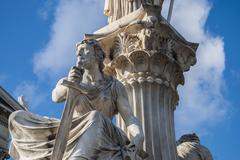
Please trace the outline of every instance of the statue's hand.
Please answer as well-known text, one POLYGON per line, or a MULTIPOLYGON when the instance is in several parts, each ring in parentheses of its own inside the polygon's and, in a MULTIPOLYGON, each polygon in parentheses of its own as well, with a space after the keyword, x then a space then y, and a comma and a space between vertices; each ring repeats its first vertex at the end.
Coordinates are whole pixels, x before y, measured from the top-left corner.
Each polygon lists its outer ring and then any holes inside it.
POLYGON ((79 67, 74 66, 74 68, 73 66, 69 72, 68 76, 68 80, 70 80, 68 81, 80 83, 82 78, 82 73, 81 69, 77 68, 79 67))
POLYGON ((144 136, 141 134, 139 134, 135 136, 132 140, 128 147, 131 149, 135 149, 133 150, 137 152, 137 153, 141 151, 143 148, 144 136))

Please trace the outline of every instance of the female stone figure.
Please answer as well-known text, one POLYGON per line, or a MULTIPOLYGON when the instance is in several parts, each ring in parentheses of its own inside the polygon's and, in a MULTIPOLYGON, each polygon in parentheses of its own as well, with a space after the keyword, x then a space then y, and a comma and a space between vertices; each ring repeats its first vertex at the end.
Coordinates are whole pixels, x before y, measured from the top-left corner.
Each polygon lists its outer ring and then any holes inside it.
POLYGON ((194 133, 192 134, 186 134, 180 137, 180 138, 177 142, 177 150, 179 158, 179 160, 213 160, 213 158, 210 152, 205 146, 201 145, 199 137, 194 133))
POLYGON ((107 16, 108 16, 108 22, 111 23, 119 19, 124 16, 125 16, 134 11, 138 9, 142 4, 146 4, 153 5, 162 6, 163 0, 105 0, 104 14, 107 16))
MULTIPOLYGON (((143 138, 144 140, 143 133, 140 123, 134 116, 129 106, 127 94, 123 85, 114 78, 104 75, 102 71, 103 67, 104 53, 96 40, 84 40, 81 44, 77 45, 77 62, 78 70, 76 67, 71 69, 67 78, 68 80, 79 84, 81 90, 81 94, 76 94, 75 106, 75 110, 71 130, 69 134, 66 151, 63 159, 70 160, 125 160, 125 156, 135 157, 137 152, 142 148, 143 138), (123 132, 113 124, 111 121, 116 113, 120 113, 126 124, 128 130, 133 137, 131 143, 123 132)), ((38 116, 28 112, 22 111, 17 111, 10 116, 9 125, 12 141, 10 153, 15 160, 39 160, 50 159, 52 152, 56 134, 59 124, 59 120, 38 116)), ((53 91, 52 96, 53 101, 58 102, 63 102, 66 98, 66 87, 61 85, 61 79, 53 91)), ((135 160, 135 158, 131 158, 131 160, 135 160)))

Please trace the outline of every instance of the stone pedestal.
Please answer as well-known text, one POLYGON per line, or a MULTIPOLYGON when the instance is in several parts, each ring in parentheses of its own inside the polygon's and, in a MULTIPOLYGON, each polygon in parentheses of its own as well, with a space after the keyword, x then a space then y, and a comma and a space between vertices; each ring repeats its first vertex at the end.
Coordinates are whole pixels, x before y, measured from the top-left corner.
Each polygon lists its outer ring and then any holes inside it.
MULTIPOLYGON (((114 76, 124 84, 128 92, 130 104, 135 115, 141 120, 145 136, 144 148, 150 155, 149 160, 178 160, 176 148, 176 143, 174 121, 174 112, 179 99, 177 90, 177 86, 184 83, 184 79, 183 72, 189 70, 196 62, 195 54, 198 44, 188 42, 161 16, 159 15, 161 8, 150 6, 145 6, 130 14, 122 18, 103 28, 98 31, 93 35, 86 35, 86 38, 97 38, 101 44, 106 53, 106 67, 105 72, 114 76)), ((121 117, 117 116, 117 125, 127 132, 126 127, 121 117)))

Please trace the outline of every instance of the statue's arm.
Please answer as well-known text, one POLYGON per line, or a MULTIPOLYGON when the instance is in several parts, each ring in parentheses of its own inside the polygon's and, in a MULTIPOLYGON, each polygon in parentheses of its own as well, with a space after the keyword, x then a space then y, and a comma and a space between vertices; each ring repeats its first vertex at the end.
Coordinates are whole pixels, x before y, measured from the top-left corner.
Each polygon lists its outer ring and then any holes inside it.
POLYGON ((117 97, 117 103, 118 111, 125 122, 125 123, 127 127, 128 132, 133 136, 132 143, 133 143, 138 146, 136 147, 142 148, 142 145, 144 140, 144 136, 141 124, 139 120, 134 116, 131 108, 130 107, 129 102, 127 96, 128 98, 128 96, 124 87, 121 83, 117 88, 118 92, 117 97))
POLYGON ((52 94, 52 100, 57 103, 59 103, 65 101, 67 93, 67 88, 65 86, 61 85, 61 83, 64 79, 68 79, 67 78, 64 78, 60 79, 56 85, 57 86, 53 89, 52 94))

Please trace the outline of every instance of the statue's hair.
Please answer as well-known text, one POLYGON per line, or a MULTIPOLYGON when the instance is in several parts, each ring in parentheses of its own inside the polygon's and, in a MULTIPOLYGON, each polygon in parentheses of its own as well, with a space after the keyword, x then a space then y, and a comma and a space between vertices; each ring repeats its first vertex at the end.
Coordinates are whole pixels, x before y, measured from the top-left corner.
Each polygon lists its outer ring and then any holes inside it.
POLYGON ((96 58, 97 58, 97 60, 99 63, 99 68, 101 72, 103 72, 104 66, 104 64, 105 54, 100 45, 98 41, 94 39, 85 39, 79 43, 76 44, 76 48, 77 48, 82 45, 85 44, 91 45, 94 49, 96 58))
POLYGON ((177 142, 177 144, 180 144, 186 142, 193 142, 200 143, 200 140, 198 136, 194 133, 192 134, 186 134, 180 137, 180 138, 177 142))

